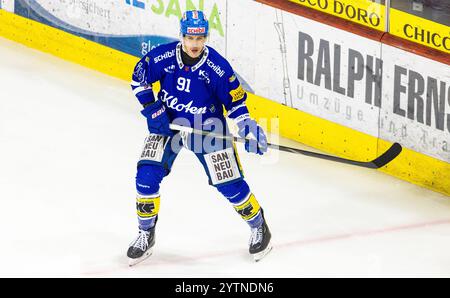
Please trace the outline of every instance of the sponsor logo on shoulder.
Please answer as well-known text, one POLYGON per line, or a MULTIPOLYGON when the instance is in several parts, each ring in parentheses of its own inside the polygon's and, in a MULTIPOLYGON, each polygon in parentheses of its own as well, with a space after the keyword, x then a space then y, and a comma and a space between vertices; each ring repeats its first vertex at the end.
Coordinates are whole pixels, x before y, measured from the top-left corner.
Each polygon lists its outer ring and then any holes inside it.
POLYGON ((141 83, 144 82, 145 78, 145 70, 143 66, 143 62, 139 62, 135 69, 134 75, 136 78, 137 82, 141 83))
POLYGON ((222 68, 218 65, 214 64, 214 62, 209 59, 207 59, 207 64, 215 73, 221 77, 225 74, 225 71, 221 69, 222 68))
POLYGON ((154 58, 154 63, 157 64, 159 62, 168 58, 174 57, 175 53, 175 48, 174 50, 168 51, 154 58))

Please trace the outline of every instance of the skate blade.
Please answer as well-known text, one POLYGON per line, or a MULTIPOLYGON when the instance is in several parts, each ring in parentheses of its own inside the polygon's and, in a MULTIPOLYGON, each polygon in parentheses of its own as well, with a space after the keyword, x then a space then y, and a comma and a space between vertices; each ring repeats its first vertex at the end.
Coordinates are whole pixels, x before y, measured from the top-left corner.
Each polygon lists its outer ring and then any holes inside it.
POLYGON ((266 249, 258 253, 254 254, 253 255, 254 261, 257 262, 264 258, 272 249, 273 247, 271 243, 270 242, 266 249))
POLYGON ((151 247, 147 252, 143 253, 145 254, 139 258, 135 259, 133 259, 129 258, 129 267, 135 266, 136 265, 140 263, 152 255, 153 251, 153 250, 151 247))

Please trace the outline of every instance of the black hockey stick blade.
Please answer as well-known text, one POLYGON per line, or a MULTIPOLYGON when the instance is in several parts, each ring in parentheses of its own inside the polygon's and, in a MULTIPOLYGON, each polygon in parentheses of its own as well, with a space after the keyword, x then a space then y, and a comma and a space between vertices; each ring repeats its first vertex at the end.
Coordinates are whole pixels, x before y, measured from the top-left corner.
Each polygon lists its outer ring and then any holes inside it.
POLYGON ((394 159, 400 154, 402 150, 402 146, 398 143, 394 143, 387 151, 377 158, 370 163, 373 165, 373 168, 380 168, 384 166, 390 162, 394 159))
MULTIPOLYGON (((399 143, 395 143, 385 152, 374 160, 366 162, 358 161, 324 154, 285 146, 272 144, 268 143, 268 147, 276 150, 304 155, 347 164, 368 168, 375 169, 381 168, 390 162, 398 156, 402 152, 402 147, 399 143)), ((250 140, 241 138, 229 136, 217 135, 206 131, 198 130, 188 127, 171 124, 170 129, 192 133, 212 136, 225 139, 232 139, 237 142, 245 143, 250 140)))

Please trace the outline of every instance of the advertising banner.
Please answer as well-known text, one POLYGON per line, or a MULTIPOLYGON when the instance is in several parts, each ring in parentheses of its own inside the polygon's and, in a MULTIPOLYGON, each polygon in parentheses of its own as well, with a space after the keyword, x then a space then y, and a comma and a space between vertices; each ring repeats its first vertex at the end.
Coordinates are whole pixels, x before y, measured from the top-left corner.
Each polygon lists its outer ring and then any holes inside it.
POLYGON ((156 46, 173 41, 179 40, 179 21, 183 12, 187 9, 199 9, 204 10, 210 22, 211 32, 211 44, 220 51, 225 51, 226 5, 226 0, 205 1, 201 0, 153 0, 149 1, 129 0, 57 0, 53 1, 35 0, 15 0, 15 13, 76 35, 80 36, 134 56, 140 57, 156 46))
POLYGON ((385 5, 369 0, 289 0, 289 1, 323 12, 360 24, 377 30, 384 31, 385 29, 385 5))
POLYGON ((450 27, 445 25, 441 24, 395 9, 390 9, 390 33, 399 37, 430 47, 437 49, 450 54, 450 27))
POLYGON ((415 55, 387 45, 383 45, 384 72, 383 103, 380 119, 380 138, 394 142, 398 142, 413 150, 450 163, 450 67, 441 63, 415 55))
POLYGON ((380 43, 315 21, 249 1, 245 4, 230 4, 229 24, 228 33, 227 51, 238 71, 245 76, 254 89, 256 94, 311 114, 374 136, 378 136, 378 120, 381 103, 382 72, 381 47, 380 43), (241 24, 244 14, 259 25, 247 28, 241 24))

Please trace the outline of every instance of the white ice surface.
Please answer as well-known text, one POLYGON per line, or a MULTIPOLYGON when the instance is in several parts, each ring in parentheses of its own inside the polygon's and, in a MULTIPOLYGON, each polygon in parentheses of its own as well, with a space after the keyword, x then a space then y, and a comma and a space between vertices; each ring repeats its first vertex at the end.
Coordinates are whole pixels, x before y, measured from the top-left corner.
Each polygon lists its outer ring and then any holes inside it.
POLYGON ((247 253, 249 229, 232 208, 208 182, 201 166, 191 152, 183 151, 176 161, 172 173, 161 185, 161 207, 154 255, 142 264, 129 269, 125 255, 129 243, 137 235, 134 186, 135 166, 146 132, 145 121, 127 83, 31 49, 4 39, 0 40, 0 276, 163 277, 287 277, 404 276, 450 277, 450 198, 391 177, 379 172, 293 154, 272 152, 269 156, 262 158, 245 153, 242 146, 238 146, 248 182, 263 207, 273 235, 274 250, 263 260, 255 264, 247 253))

